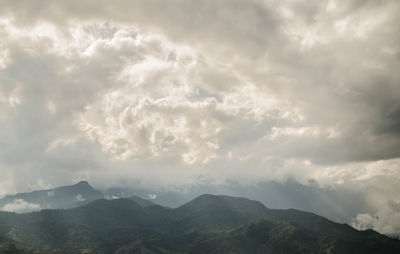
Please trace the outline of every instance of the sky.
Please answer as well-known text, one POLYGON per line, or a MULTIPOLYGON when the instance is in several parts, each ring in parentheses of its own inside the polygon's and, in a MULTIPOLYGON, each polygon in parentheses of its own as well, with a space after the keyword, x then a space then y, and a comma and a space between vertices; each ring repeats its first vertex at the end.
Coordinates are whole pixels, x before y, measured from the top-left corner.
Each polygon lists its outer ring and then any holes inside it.
MULTIPOLYGON (((372 228, 384 233, 400 232, 400 28, 400 2, 396 0, 309 1, 305 0, 127 0, 103 1, 0 0, 0 195, 51 187, 87 180, 98 188, 132 184, 154 188, 179 189, 199 185, 222 185, 232 182, 250 186, 266 181, 292 182, 320 190, 352 193, 370 207, 367 213, 361 209, 349 218, 356 228, 372 228)), ((350 201, 343 195, 343 203, 350 201)), ((340 205, 341 197, 334 200, 340 205)))

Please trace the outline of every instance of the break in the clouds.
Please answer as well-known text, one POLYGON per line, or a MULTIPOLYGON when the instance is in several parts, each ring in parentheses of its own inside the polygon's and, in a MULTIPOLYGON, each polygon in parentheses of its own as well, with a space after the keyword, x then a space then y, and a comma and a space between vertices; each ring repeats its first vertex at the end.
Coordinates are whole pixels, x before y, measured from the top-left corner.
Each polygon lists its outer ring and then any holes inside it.
POLYGON ((361 228, 371 226, 384 233, 400 231, 399 187, 400 173, 400 28, 400 3, 396 1, 318 1, 230 0, 208 1, 193 0, 91 1, 2 1, 0 8, 0 194, 53 186, 86 179, 98 186, 106 186, 132 183, 169 188, 199 184, 219 184, 232 180, 248 184, 266 180, 282 181, 289 178, 307 184, 312 179, 320 184, 320 188, 345 189, 361 194, 372 207, 367 215, 363 210, 353 218, 353 225, 361 228))

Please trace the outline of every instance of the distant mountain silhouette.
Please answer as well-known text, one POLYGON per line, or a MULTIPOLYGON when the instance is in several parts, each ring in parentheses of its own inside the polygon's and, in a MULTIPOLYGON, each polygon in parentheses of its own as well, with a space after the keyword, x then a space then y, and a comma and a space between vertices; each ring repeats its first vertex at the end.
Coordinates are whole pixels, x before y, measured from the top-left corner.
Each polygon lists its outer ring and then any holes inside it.
MULTIPOLYGON (((151 201, 162 206, 174 208, 178 207, 193 199, 185 197, 180 193, 175 192, 171 191, 154 191, 150 189, 137 188, 133 187, 124 187, 126 188, 118 187, 113 187, 108 189, 104 193, 105 197, 112 199, 113 198, 128 198, 132 196, 149 197, 149 195, 154 195, 151 201)), ((193 198, 197 196, 199 195, 194 195, 193 198)))
POLYGON ((14 249, 15 253, 29 253, 37 250, 41 253, 115 253, 119 254, 132 253, 364 253, 400 253, 400 242, 380 234, 372 230, 358 231, 345 224, 337 224, 317 215, 292 209, 286 210, 268 209, 259 202, 243 198, 212 195, 202 195, 182 206, 172 209, 153 204, 149 201, 137 197, 133 198, 109 200, 101 199, 80 207, 66 210, 46 210, 24 214, 0 212, 0 250, 14 249))
POLYGON ((82 181, 74 185, 60 187, 58 188, 45 190, 41 190, 13 195, 6 196, 0 200, 0 210, 20 212, 28 212, 43 209, 65 209, 77 207, 103 197, 102 193, 92 188, 87 181, 82 181))

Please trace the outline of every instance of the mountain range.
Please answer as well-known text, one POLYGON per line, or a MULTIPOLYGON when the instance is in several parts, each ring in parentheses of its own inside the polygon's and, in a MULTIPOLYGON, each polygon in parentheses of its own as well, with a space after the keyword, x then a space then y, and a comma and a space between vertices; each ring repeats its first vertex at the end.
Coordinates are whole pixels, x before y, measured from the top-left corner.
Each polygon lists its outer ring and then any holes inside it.
POLYGON ((52 199, 52 206, 71 204, 74 208, 43 209, 39 211, 20 214, 9 212, 0 212, 0 253, 61 253, 87 253, 114 253, 118 254, 135 253, 339 253, 400 253, 400 241, 388 237, 371 230, 359 231, 346 224, 338 224, 315 214, 293 209, 269 209, 261 203, 246 198, 207 194, 201 195, 177 208, 163 207, 148 200, 135 196, 129 198, 109 199, 96 198, 96 191, 86 182, 81 182, 76 185, 38 192, 30 195, 28 193, 5 197, 9 200, 26 198, 24 202, 47 205, 40 197, 45 197, 46 192, 53 191, 62 199, 58 201, 52 199), (74 202, 75 195, 80 195, 86 201, 74 202))
POLYGON ((146 186, 139 183, 123 187, 116 186, 101 191, 95 190, 85 180, 74 185, 58 188, 6 196, 6 197, 0 200, 0 210, 20 212, 25 212, 38 211, 42 209, 48 209, 71 208, 83 205, 99 198, 111 199, 120 198, 128 198, 134 196, 138 196, 160 205, 175 208, 180 206, 200 195, 206 193, 218 195, 241 196, 254 200, 258 200, 268 207, 272 207, 282 209, 294 208, 300 210, 316 213, 336 222, 343 223, 350 223, 360 213, 366 213, 373 214, 374 210, 357 193, 349 191, 343 191, 332 188, 320 188, 316 182, 310 182, 307 186, 291 180, 281 183, 272 181, 262 182, 252 185, 244 185, 236 182, 232 182, 220 185, 204 184, 188 186, 182 189, 161 188, 146 186), (57 193, 60 191, 64 195, 57 193))

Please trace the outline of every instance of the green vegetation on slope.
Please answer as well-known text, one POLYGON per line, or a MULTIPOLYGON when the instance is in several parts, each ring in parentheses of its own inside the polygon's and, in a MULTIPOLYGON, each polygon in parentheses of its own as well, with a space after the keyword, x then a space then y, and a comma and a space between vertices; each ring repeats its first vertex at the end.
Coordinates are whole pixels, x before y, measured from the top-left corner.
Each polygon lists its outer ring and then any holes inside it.
POLYGON ((148 203, 140 205, 132 199, 98 200, 84 206, 67 210, 45 210, 28 214, 0 213, 0 253, 116 253, 120 254, 131 253, 367 253, 400 253, 400 242, 372 231, 358 231, 347 225, 335 223, 314 214, 293 210, 278 210, 268 209, 260 203, 243 198, 236 198, 225 196, 203 195, 176 209, 171 209, 148 203))

